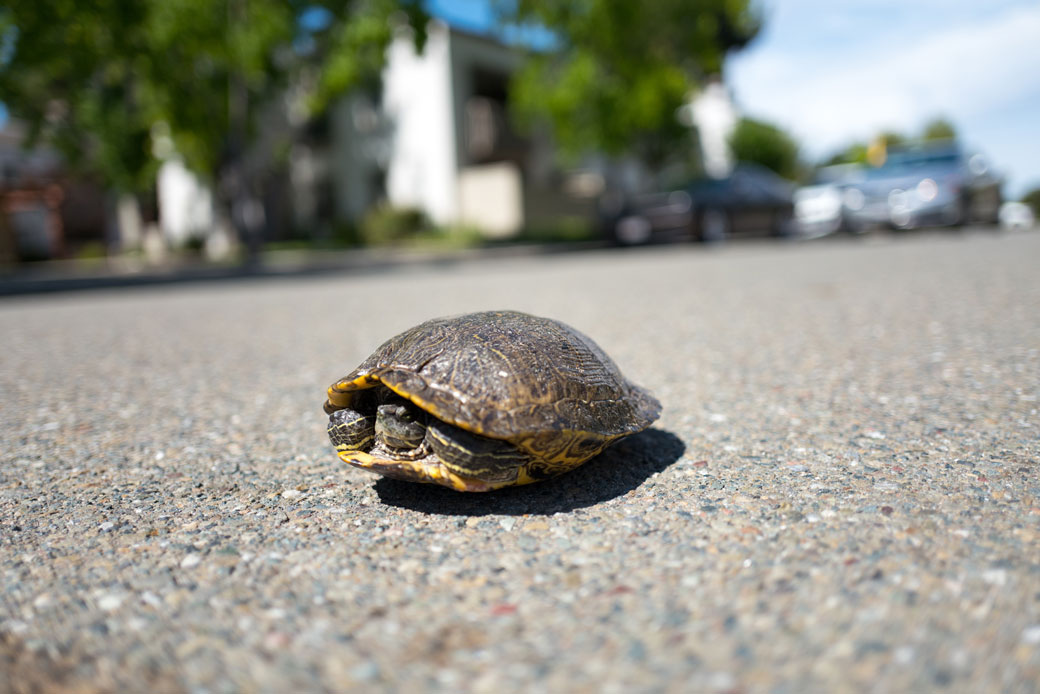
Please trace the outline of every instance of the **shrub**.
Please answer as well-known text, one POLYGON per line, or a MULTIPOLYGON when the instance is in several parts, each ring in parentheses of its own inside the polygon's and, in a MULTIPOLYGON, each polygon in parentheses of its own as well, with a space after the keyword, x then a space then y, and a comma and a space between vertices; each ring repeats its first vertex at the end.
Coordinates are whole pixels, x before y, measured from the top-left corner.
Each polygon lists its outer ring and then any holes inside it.
POLYGON ((424 212, 416 208, 406 207, 397 207, 383 203, 372 207, 362 220, 360 230, 361 239, 365 245, 377 245, 392 244, 413 238, 430 228, 430 223, 424 212))

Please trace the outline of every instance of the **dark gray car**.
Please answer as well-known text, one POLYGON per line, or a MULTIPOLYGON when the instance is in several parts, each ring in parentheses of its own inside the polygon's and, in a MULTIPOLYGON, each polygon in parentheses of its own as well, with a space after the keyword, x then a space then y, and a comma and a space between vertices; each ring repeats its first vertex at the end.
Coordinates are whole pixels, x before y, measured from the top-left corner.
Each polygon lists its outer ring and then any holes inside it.
POLYGON ((764 167, 749 163, 739 163, 728 177, 698 179, 671 191, 630 196, 620 204, 615 203, 616 211, 604 217, 605 234, 612 242, 624 245, 644 243, 657 239, 683 237, 704 241, 719 241, 735 236, 781 236, 792 232, 794 186, 764 167))

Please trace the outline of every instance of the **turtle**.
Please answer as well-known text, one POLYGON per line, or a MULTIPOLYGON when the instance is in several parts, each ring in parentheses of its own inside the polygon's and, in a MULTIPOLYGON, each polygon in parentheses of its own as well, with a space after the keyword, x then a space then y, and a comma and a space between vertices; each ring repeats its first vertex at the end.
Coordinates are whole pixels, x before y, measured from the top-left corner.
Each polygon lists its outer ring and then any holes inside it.
POLYGON ((607 354, 588 337, 560 321, 515 311, 489 311, 429 320, 389 339, 349 374, 328 387, 324 411, 329 416, 327 433, 341 461, 394 478, 444 485, 459 491, 486 491, 548 479, 579 466, 620 439, 648 428, 659 416, 662 406, 650 392, 628 381, 607 354))

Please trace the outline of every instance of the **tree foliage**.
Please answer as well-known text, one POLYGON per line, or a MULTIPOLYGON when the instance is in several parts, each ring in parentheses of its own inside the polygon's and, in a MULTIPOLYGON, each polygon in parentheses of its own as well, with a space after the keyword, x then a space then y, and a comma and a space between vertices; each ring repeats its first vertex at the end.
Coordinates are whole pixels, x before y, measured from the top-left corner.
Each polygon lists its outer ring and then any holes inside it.
POLYGON ((878 165, 884 161, 886 152, 891 147, 920 142, 956 139, 957 135, 955 126, 946 118, 938 117, 926 123, 917 135, 910 136, 894 131, 881 131, 868 143, 854 143, 824 161, 823 165, 852 163, 878 165))
POLYGON ((1040 188, 1036 188, 1024 194, 1021 200, 1024 203, 1030 206, 1035 216, 1040 220, 1040 188))
POLYGON ((708 76, 720 72, 726 52, 744 46, 758 33, 759 19, 746 0, 661 0, 638 3, 592 0, 564 3, 541 0, 511 0, 499 3, 505 21, 546 27, 554 36, 548 49, 535 52, 515 79, 514 104, 525 121, 548 120, 562 149, 573 155, 591 149, 613 153, 636 150, 651 162, 660 162, 688 136, 688 130, 677 121, 676 112, 688 100, 693 89, 708 76))
POLYGON ((149 125, 143 115, 147 112, 137 75, 147 52, 147 37, 143 34, 144 7, 130 0, 87 4, 69 0, 40 3, 13 0, 0 10, 0 29, 5 47, 0 62, 0 97, 13 115, 28 121, 31 142, 43 138, 66 154, 70 160, 104 175, 111 184, 124 189, 138 188, 153 174, 149 149, 149 125))
POLYGON ((31 123, 33 139, 42 138, 59 148, 74 166, 101 174, 111 184, 128 192, 148 187, 154 177, 156 140, 168 137, 192 169, 212 179, 256 138, 256 117, 263 107, 284 96, 287 85, 293 84, 300 102, 311 113, 319 111, 333 97, 379 69, 397 16, 408 18, 421 42, 426 19, 418 0, 103 0, 88 3, 75 0, 7 0, 0 10, 0 101, 6 103, 12 115, 31 123))
POLYGON ((794 139, 775 125, 748 118, 742 118, 737 124, 730 138, 730 146, 737 161, 748 161, 757 163, 788 179, 795 180, 800 176, 800 170, 798 146, 794 139))
POLYGON ((926 124, 922 132, 921 139, 925 141, 946 140, 954 139, 956 136, 956 129, 952 122, 947 119, 939 117, 926 124))

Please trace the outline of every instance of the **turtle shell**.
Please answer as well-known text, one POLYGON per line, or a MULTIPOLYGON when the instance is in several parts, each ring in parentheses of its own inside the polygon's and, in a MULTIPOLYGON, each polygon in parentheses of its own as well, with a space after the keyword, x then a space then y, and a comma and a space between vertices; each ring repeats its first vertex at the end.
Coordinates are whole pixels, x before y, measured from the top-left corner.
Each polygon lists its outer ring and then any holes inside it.
POLYGON ((356 369, 329 387, 326 413, 350 406, 357 392, 382 384, 441 420, 478 435, 508 441, 541 462, 544 474, 529 470, 534 477, 550 476, 580 464, 616 439, 643 430, 659 417, 661 405, 649 392, 625 379, 613 361, 588 337, 561 322, 514 311, 495 311, 429 320, 390 339, 356 369))

